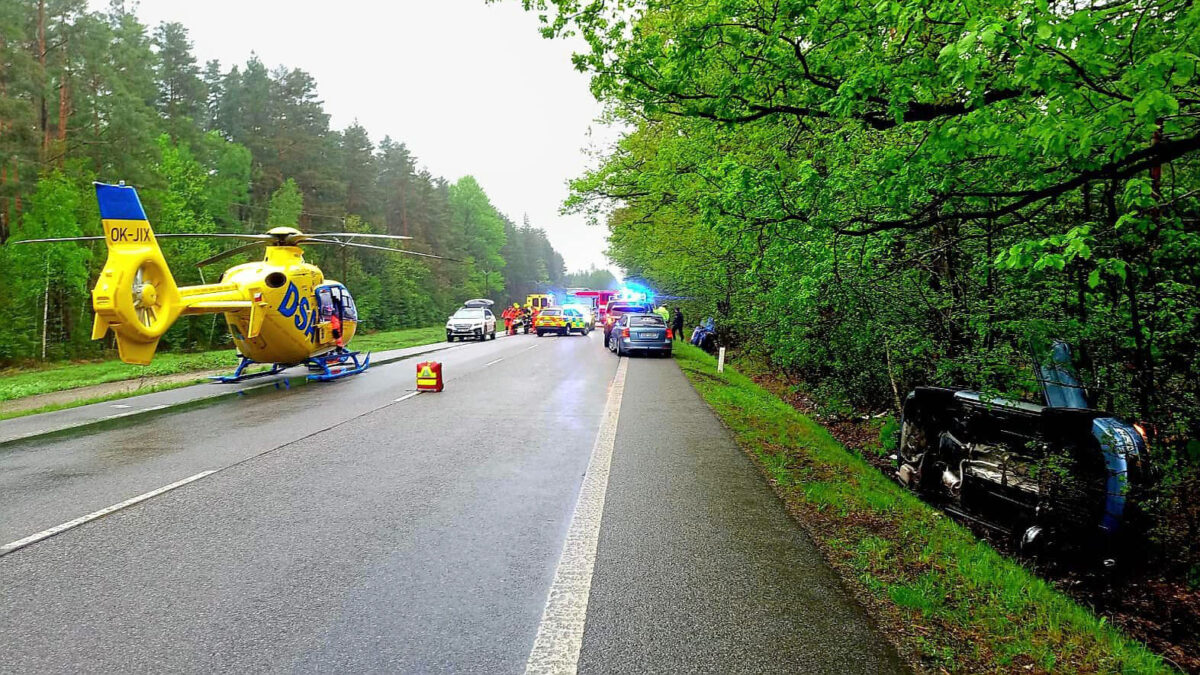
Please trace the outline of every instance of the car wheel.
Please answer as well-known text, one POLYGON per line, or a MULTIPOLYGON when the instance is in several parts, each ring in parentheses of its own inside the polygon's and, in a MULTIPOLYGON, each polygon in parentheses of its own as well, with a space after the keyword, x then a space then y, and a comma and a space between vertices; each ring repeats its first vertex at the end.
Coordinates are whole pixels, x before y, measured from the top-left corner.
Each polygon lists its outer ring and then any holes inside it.
POLYGON ((454 341, 454 337, 451 335, 447 335, 446 338, 447 342, 451 343, 454 341))
POLYGON ((489 334, 488 339, 492 340, 496 339, 496 334, 494 330, 489 334))
POLYGON ((539 338, 543 336, 543 331, 539 330, 535 332, 538 338, 539 336, 539 338))

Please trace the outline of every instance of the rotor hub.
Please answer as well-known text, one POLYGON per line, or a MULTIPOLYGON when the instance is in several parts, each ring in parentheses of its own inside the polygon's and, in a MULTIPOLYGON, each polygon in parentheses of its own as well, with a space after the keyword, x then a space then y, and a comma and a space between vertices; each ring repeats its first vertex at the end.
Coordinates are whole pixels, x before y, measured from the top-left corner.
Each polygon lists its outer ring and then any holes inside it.
POLYGON ((140 305, 144 307, 150 307, 155 305, 157 300, 157 292, 153 284, 147 282, 142 285, 139 295, 140 305))

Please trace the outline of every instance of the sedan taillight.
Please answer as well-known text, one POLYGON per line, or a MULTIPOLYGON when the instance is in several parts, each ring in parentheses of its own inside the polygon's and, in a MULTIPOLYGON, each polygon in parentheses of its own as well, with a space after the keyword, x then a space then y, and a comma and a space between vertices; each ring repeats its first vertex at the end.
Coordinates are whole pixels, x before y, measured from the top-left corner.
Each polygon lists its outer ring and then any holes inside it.
POLYGON ((625 327, 622 331, 622 337, 627 338, 631 335, 630 334, 629 328, 625 327))

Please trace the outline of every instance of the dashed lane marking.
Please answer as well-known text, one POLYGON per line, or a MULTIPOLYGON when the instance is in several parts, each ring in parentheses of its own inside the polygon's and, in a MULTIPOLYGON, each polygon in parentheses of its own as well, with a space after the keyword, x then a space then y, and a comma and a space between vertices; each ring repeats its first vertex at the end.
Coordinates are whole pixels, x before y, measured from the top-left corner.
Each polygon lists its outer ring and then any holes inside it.
POLYGON ((61 524, 0 547, 0 557, 7 554, 58 534, 88 522, 105 516, 213 474, 216 470, 208 470, 168 485, 61 524))
POLYGON ((410 399, 416 396, 422 392, 419 391, 414 391, 402 396, 397 398, 392 402, 396 403, 401 402, 405 400, 410 399))
POLYGON ((504 356, 500 358, 496 359, 485 364, 484 367, 488 367, 504 360, 504 356))
POLYGON ((628 362, 628 358, 621 358, 616 374, 609 390, 603 416, 552 584, 548 596, 533 648, 528 658, 525 670, 527 674, 570 675, 577 671, 606 492, 628 362))

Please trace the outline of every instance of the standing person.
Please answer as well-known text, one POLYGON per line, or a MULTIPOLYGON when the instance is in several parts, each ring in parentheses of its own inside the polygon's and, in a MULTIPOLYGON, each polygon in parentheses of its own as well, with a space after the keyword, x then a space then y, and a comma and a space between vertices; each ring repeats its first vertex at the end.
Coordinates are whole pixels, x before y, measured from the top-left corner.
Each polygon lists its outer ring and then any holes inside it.
POLYGON ((513 317, 513 308, 506 306, 501 315, 504 323, 506 335, 511 333, 511 329, 513 317))
POLYGON ((342 325, 342 320, 341 316, 343 312, 340 298, 335 298, 333 311, 330 317, 330 331, 335 340, 336 347, 336 351, 340 352, 344 350, 344 345, 342 325))
POLYGON ((668 309, 665 305, 661 305, 653 311, 654 313, 664 320, 664 324, 669 325, 670 323, 670 314, 668 309))
POLYGON ((682 334, 684 325, 684 317, 680 309, 677 305, 674 309, 674 313, 671 324, 672 328, 673 336, 675 340, 683 340, 682 334))

